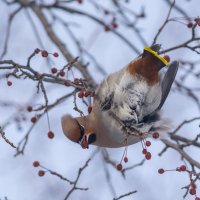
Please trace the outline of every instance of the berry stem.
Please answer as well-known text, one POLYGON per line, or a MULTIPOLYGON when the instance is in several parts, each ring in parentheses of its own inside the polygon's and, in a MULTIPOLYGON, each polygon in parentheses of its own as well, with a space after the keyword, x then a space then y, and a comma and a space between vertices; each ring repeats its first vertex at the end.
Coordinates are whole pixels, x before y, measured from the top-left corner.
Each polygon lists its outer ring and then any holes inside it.
POLYGON ((51 130, 50 124, 49 115, 47 110, 46 108, 46 113, 48 125, 48 129, 51 130))

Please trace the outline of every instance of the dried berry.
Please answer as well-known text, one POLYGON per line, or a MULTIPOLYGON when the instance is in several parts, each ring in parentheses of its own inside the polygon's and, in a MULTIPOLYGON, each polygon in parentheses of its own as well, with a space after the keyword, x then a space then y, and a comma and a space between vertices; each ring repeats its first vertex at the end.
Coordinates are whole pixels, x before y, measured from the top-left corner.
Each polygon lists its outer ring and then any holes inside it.
POLYGON ((145 158, 148 160, 152 159, 151 158, 151 154, 152 153, 148 152, 145 154, 145 158))
POLYGON ((124 162, 127 163, 128 161, 128 157, 124 157, 124 162))
POLYGON ((32 123, 36 123, 37 119, 36 117, 32 117, 31 120, 32 123))
POLYGON ((12 86, 12 82, 11 81, 7 81, 7 85, 10 86, 12 86))
POLYGON ((158 171, 159 174, 163 174, 165 172, 163 168, 160 168, 158 171))
POLYGON ((54 52, 53 55, 54 57, 58 57, 60 55, 56 52, 54 52))
POLYGON ((48 138, 53 139, 54 137, 54 133, 51 131, 49 131, 48 134, 48 138))
POLYGON ((28 106, 27 109, 28 112, 32 112, 32 106, 28 106))
POLYGON ((151 142, 150 141, 146 141, 146 145, 147 147, 151 146, 151 142))
POLYGON ((40 163, 38 161, 34 161, 33 164, 34 167, 36 167, 40 166, 40 163))
POLYGON ((42 57, 47 57, 48 56, 48 52, 46 50, 42 50, 41 53, 42 57))
POLYGON ((160 138, 159 137, 159 133, 158 132, 154 132, 152 135, 154 139, 160 138))
POLYGON ((192 28, 193 27, 193 23, 191 22, 190 21, 187 25, 188 28, 192 28))
POLYGON ((40 176, 41 177, 45 175, 45 171, 41 170, 38 171, 38 176, 40 176))
POLYGON ((57 73, 57 67, 56 69, 55 67, 51 69, 51 71, 53 74, 57 73))
POLYGON ((186 171, 186 167, 187 166, 183 165, 179 167, 180 171, 186 171))
POLYGON ((117 168, 117 170, 121 171, 122 169, 122 164, 120 164, 122 163, 118 164, 116 168, 117 168))
POLYGON ((168 62, 170 62, 170 57, 168 55, 164 55, 163 58, 168 62))
POLYGON ((65 76, 65 72, 63 71, 61 71, 60 74, 61 77, 64 77, 65 76))

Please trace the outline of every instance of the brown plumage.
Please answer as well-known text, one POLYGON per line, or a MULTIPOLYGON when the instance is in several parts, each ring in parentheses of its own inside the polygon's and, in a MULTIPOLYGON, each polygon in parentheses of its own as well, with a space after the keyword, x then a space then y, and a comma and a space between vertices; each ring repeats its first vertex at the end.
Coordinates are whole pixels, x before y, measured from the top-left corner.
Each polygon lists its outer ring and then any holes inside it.
POLYGON ((140 75, 147 81, 148 85, 152 86, 153 85, 157 83, 158 83, 159 79, 159 75, 158 74, 159 69, 158 66, 160 61, 155 57, 151 55, 147 55, 149 56, 142 57, 135 61, 129 64, 127 69, 129 73, 133 75, 137 74, 140 75))

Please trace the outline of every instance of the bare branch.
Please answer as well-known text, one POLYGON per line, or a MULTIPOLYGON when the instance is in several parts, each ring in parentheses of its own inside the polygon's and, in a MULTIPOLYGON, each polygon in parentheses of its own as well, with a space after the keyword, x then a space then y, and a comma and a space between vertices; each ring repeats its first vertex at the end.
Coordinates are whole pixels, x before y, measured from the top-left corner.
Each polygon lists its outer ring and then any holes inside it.
POLYGON ((137 191, 136 190, 131 192, 118 196, 120 197, 114 198, 112 199, 114 200, 118 200, 131 195, 136 193, 137 191))

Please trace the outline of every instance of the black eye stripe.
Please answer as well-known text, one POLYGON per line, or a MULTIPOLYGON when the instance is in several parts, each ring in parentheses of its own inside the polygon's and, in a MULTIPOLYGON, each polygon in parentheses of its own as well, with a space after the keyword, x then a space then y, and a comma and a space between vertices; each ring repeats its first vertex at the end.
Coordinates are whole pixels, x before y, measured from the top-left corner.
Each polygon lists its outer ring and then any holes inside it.
POLYGON ((85 128, 81 125, 80 124, 77 119, 76 121, 79 127, 80 133, 80 137, 77 142, 78 143, 81 141, 85 132, 85 128))

